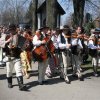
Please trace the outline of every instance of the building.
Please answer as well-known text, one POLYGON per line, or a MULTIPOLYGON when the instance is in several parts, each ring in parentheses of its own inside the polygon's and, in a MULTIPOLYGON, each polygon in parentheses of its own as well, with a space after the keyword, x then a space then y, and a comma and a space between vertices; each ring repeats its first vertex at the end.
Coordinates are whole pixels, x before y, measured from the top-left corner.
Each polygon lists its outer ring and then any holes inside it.
MULTIPOLYGON (((37 11, 37 15, 38 21, 37 19, 38 23, 38 29, 46 24, 46 1, 45 1, 38 7, 37 11)), ((57 21, 57 27, 60 27, 61 21, 61 15, 64 15, 65 13, 64 9, 63 9, 59 3, 57 1, 57 19, 56 17, 57 21)))

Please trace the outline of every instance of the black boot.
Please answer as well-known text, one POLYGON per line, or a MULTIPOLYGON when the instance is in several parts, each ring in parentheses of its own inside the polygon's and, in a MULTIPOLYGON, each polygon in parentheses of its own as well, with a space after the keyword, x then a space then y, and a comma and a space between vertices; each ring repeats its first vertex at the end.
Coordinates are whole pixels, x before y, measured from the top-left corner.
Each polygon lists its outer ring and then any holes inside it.
POLYGON ((23 91, 21 90, 26 90, 26 87, 23 83, 23 78, 24 77, 20 76, 18 77, 17 78, 18 84, 19 86, 19 90, 23 91))
POLYGON ((13 87, 12 84, 12 77, 7 77, 8 84, 8 88, 12 88, 13 87))

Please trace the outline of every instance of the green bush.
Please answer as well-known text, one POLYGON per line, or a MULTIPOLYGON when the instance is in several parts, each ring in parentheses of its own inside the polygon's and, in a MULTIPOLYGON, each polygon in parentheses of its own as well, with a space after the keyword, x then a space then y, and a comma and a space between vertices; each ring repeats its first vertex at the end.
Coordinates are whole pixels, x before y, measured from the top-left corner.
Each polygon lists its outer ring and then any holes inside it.
POLYGON ((95 28, 94 22, 87 22, 89 23, 85 23, 84 26, 84 27, 86 34, 90 35, 91 34, 90 31, 91 29, 95 28))

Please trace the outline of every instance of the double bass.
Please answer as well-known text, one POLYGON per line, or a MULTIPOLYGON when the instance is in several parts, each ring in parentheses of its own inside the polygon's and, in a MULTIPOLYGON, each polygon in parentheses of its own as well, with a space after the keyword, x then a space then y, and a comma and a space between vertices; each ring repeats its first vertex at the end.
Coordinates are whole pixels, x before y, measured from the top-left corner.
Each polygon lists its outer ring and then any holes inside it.
POLYGON ((54 52, 55 48, 51 39, 51 36, 47 35, 49 36, 46 36, 43 40, 47 41, 46 42, 46 44, 43 44, 37 47, 32 51, 33 57, 34 59, 35 57, 35 61, 41 61, 39 62, 44 61, 48 58, 48 55, 52 56, 54 52))

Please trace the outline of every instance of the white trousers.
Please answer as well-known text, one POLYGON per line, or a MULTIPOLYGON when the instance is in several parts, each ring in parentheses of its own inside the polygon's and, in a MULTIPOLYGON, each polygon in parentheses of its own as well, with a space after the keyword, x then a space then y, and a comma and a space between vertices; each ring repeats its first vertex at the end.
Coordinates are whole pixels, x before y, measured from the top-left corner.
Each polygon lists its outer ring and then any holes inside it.
POLYGON ((92 61, 92 65, 95 73, 97 73, 97 70, 100 65, 100 58, 98 57, 94 58, 93 56, 92 61))
MULTIPOLYGON (((67 71, 70 64, 70 59, 69 54, 67 54, 64 52, 62 52, 62 56, 63 66, 64 75, 67 76, 67 71)), ((69 53, 68 51, 67 53, 69 53)))
POLYGON ((100 58, 99 57, 95 58, 93 56, 92 61, 92 65, 95 66, 100 66, 100 58))
POLYGON ((20 59, 16 59, 11 61, 6 62, 6 67, 7 73, 7 77, 12 77, 12 73, 14 67, 15 68, 16 76, 17 77, 22 76, 22 69, 20 59))
POLYGON ((75 72, 80 72, 80 63, 81 65, 80 61, 80 57, 77 55, 72 55, 72 59, 73 69, 73 74, 77 73, 75 72))
POLYGON ((38 62, 38 70, 39 74, 38 79, 39 82, 45 81, 45 75, 46 69, 48 65, 48 59, 42 62, 38 62))

